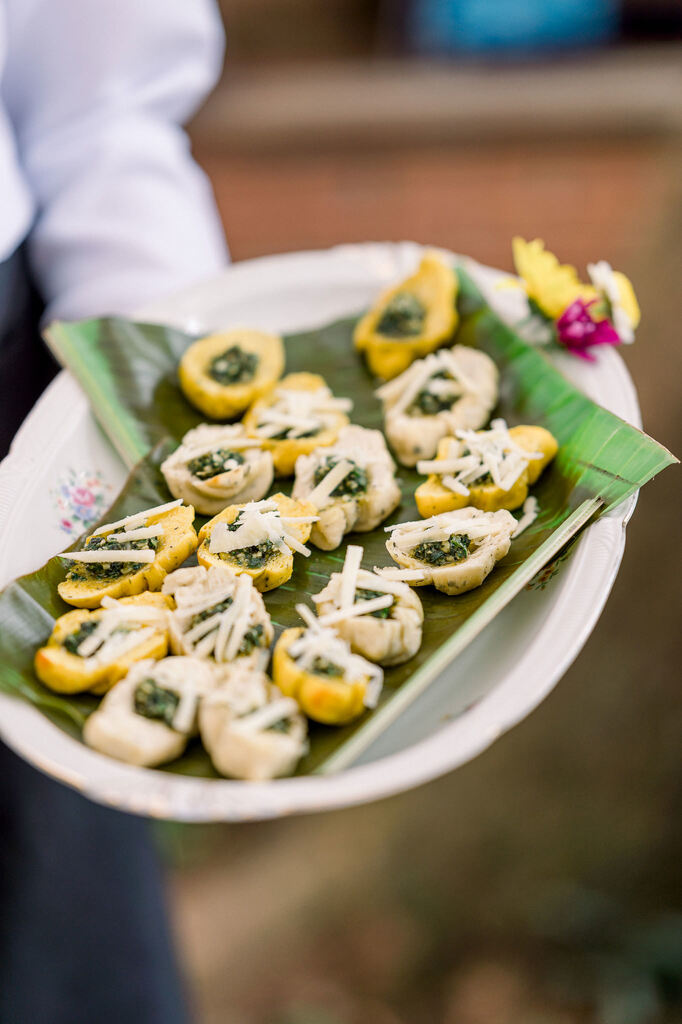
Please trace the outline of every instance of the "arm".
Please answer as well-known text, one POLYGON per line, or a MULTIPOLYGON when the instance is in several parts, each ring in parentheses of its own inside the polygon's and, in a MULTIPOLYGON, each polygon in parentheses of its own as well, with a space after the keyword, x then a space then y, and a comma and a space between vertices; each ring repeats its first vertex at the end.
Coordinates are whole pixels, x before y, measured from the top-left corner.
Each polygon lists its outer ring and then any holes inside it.
POLYGON ((4 87, 24 169, 38 208, 29 241, 31 262, 48 305, 48 317, 72 318, 109 313, 130 313, 136 306, 219 269, 228 259, 210 187, 191 155, 187 138, 181 127, 216 81, 222 63, 222 31, 212 0, 20 0, 6 0, 9 48, 4 87))

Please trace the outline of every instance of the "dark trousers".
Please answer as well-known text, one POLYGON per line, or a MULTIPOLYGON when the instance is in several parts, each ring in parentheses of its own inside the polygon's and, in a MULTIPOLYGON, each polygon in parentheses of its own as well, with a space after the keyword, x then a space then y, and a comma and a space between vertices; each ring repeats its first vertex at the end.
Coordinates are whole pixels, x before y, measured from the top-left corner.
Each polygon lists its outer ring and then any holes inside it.
MULTIPOLYGON (((162 881, 147 822, 94 804, 36 771, 0 742, 0 1024, 182 1024, 187 1018, 168 931, 162 881)), ((41 307, 20 252, 0 266, 0 457, 4 456, 13 434, 57 369, 39 337, 37 325, 41 307)))

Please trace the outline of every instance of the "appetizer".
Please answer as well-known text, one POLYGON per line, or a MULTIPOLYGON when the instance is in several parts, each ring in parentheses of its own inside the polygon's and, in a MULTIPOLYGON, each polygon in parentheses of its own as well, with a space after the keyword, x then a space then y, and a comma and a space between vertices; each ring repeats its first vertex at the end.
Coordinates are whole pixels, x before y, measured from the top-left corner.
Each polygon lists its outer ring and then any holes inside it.
POLYGON ((388 380, 404 372, 416 358, 424 356, 438 348, 452 338, 458 323, 456 300, 458 285, 457 275, 436 252, 427 252, 413 275, 384 293, 372 309, 359 320, 354 332, 355 348, 365 353, 369 369, 376 375, 388 380))
POLYGON ((202 701, 199 711, 199 724, 202 741, 217 771, 224 775, 247 780, 264 780, 291 774, 307 749, 307 724, 295 700, 283 696, 264 673, 241 663, 223 667, 219 675, 219 687, 202 701))
POLYGON ((94 608, 100 605, 105 595, 114 598, 139 594, 146 590, 158 590, 167 573, 179 566, 196 549, 198 541, 193 525, 194 511, 193 506, 185 506, 178 500, 140 512, 100 527, 87 538, 82 550, 65 552, 60 557, 72 563, 63 582, 58 585, 58 592, 64 601, 77 607, 94 608))
POLYGON ((400 504, 401 492, 394 475, 395 465, 380 431, 349 424, 340 431, 337 441, 332 445, 298 457, 295 468, 295 479, 292 495, 294 499, 305 501, 318 509, 319 519, 313 524, 310 537, 312 544, 323 550, 333 550, 339 546, 345 534, 352 531, 366 532, 375 529, 400 504))
POLYGON ((184 394, 194 406, 211 419, 220 420, 235 418, 272 387, 282 374, 284 367, 284 348, 280 337, 254 330, 237 329, 205 337, 191 344, 182 356, 179 367, 179 381, 184 394))
POLYGON ((377 394, 384 406, 386 437, 402 465, 413 466, 421 459, 434 457, 441 438, 454 434, 459 429, 478 429, 486 424, 498 398, 498 371, 493 361, 485 354, 469 347, 458 345, 432 354, 416 362, 400 376, 378 389, 377 394))
POLYGON ((508 429, 504 419, 493 420, 490 430, 478 431, 457 430, 456 437, 443 438, 439 443, 436 460, 420 460, 417 465, 418 472, 429 474, 428 479, 417 488, 415 498, 420 514, 427 517, 469 506, 492 512, 502 509, 514 510, 522 506, 528 496, 528 491, 557 453, 558 445, 551 433, 542 427, 521 425, 508 429))
POLYGON ((400 665, 415 655, 421 646, 422 638, 423 610, 419 597, 406 583, 388 580, 377 573, 362 569, 363 547, 348 545, 342 573, 332 573, 326 587, 312 598, 316 605, 319 625, 333 627, 340 637, 349 643, 353 652, 384 666, 400 665))
POLYGON ((193 505, 201 515, 214 515, 230 504, 259 500, 266 494, 272 484, 273 466, 271 453, 264 450, 257 439, 247 437, 242 424, 222 426, 203 424, 186 433, 180 445, 161 465, 162 473, 173 496, 193 505))
POLYGON ((388 568, 379 571, 389 579, 398 579, 415 586, 431 584, 447 595, 455 595, 471 590, 483 583, 498 561, 507 554, 517 522, 509 511, 485 512, 469 507, 454 512, 446 513, 423 520, 399 524, 386 528, 391 533, 386 545, 390 557, 400 566, 399 570, 388 568))
POLYGON ((197 553, 198 562, 207 568, 227 565, 235 574, 248 574, 260 592, 270 590, 286 582, 293 572, 293 550, 307 557, 312 553, 305 545, 310 535, 312 524, 317 520, 316 509, 309 503, 295 501, 280 492, 266 500, 228 507, 208 522, 199 533, 200 546, 197 553))
POLYGON ((306 624, 306 628, 289 628, 282 633, 275 646, 273 656, 273 680, 285 696, 293 697, 306 715, 313 720, 330 725, 346 724, 360 716, 365 709, 376 707, 383 683, 383 672, 380 667, 351 652, 350 646, 330 627, 323 627, 305 605, 297 605, 297 610, 306 624))
POLYGON ((168 629, 167 612, 172 602, 169 598, 157 593, 145 593, 118 601, 106 596, 101 608, 95 610, 75 609, 59 617, 46 644, 37 651, 34 663, 36 675, 48 688, 61 693, 76 693, 88 691, 98 694, 104 693, 128 672, 136 661, 152 658, 159 659, 166 656, 168 648, 168 629))
POLYGON ((349 423, 347 414, 352 408, 352 400, 334 396, 322 377, 314 373, 302 372, 289 374, 273 389, 250 409, 243 421, 249 435, 260 440, 265 448, 272 452, 275 472, 277 476, 292 476, 297 457, 319 447, 328 446, 336 442, 340 429, 349 423))
POLYGON ((171 648, 173 653, 212 659, 219 663, 245 660, 256 666, 265 666, 269 659, 269 648, 274 636, 272 624, 260 594, 255 588, 249 574, 238 575, 224 564, 207 569, 202 566, 179 569, 165 578, 163 592, 173 597, 176 607, 168 616, 171 648))
POLYGON ((199 701, 216 686, 211 664, 196 658, 170 657, 159 661, 150 659, 136 663, 124 678, 107 693, 98 707, 87 719, 83 731, 84 740, 90 747, 119 760, 138 766, 152 767, 172 761, 183 753, 189 738, 197 733, 197 714, 199 701))

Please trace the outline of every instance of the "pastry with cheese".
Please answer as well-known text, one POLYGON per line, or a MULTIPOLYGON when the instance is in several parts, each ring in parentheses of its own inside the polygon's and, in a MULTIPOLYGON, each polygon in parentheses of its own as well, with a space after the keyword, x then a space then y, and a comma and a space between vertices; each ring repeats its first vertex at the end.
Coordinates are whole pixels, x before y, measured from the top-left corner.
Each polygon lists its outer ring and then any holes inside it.
POLYGON ((386 568, 379 571, 389 579, 398 579, 415 586, 431 584, 447 595, 457 595, 481 585, 500 559, 507 554, 517 522, 509 511, 486 512, 468 507, 457 511, 434 516, 428 519, 404 523, 389 527, 390 537, 386 544, 388 553, 401 569, 386 568))
POLYGON ((348 544, 342 573, 332 573, 326 587, 312 598, 316 605, 319 624, 324 627, 332 627, 340 637, 349 643, 353 652, 384 666, 399 665, 415 656, 422 643, 423 609, 419 597, 407 583, 389 580, 378 573, 361 568, 363 547, 348 544))
POLYGON ((223 775, 239 779, 259 781, 292 774, 307 749, 307 724, 294 698, 284 696, 262 672, 241 662, 223 666, 218 672, 218 687, 200 703, 199 725, 202 741, 216 769, 223 775))
POLYGON ((353 425, 342 428, 334 444, 326 448, 317 449, 309 455, 300 455, 296 462, 292 498, 312 504, 318 510, 319 520, 313 524, 310 539, 315 546, 323 550, 333 550, 339 546, 344 535, 352 531, 365 532, 373 530, 394 511, 400 502, 401 492, 395 477, 395 464, 387 448, 382 432, 353 425))
POLYGON ((341 429, 349 422, 347 413, 353 408, 350 398, 336 398, 320 375, 305 372, 287 375, 266 395, 249 410, 243 421, 249 435, 260 440, 265 448, 272 452, 276 476, 292 476, 297 458, 303 454, 308 454, 317 448, 331 445, 335 442, 341 429))
POLYGON ((391 379, 406 370, 415 358, 425 356, 449 340, 455 332, 458 322, 456 303, 458 280, 455 270, 436 251, 426 251, 415 273, 382 294, 374 306, 359 320, 354 332, 355 348, 364 353, 371 372, 385 379, 391 379))
POLYGON ((135 664, 124 678, 107 693, 98 707, 87 719, 83 732, 84 741, 94 749, 118 760, 139 766, 154 767, 174 760, 182 754, 190 737, 196 735, 199 702, 217 685, 210 663, 197 658, 169 657, 159 661, 149 659, 135 664))
POLYGON ((275 646, 273 656, 273 680, 285 696, 295 699, 303 712, 311 719, 327 725, 343 725, 359 717, 365 709, 376 707, 383 683, 383 672, 381 668, 351 651, 349 644, 330 627, 323 627, 305 605, 298 605, 297 610, 306 624, 306 628, 289 628, 282 633, 275 646))
POLYGON ((413 363, 407 371, 377 390, 377 395, 383 403, 385 435, 402 465, 415 466, 419 460, 434 458, 440 438, 454 434, 459 429, 479 429, 486 424, 498 398, 498 372, 494 362, 485 354, 467 346, 458 345, 441 350, 413 363))
POLYGON ((226 565, 235 573, 250 575, 257 589, 262 592, 272 589, 286 582, 293 572, 293 551, 308 557, 311 553, 305 542, 309 539, 312 525, 317 519, 316 509, 308 503, 296 501, 279 492, 266 500, 228 507, 208 522, 200 531, 197 557, 200 564, 206 567, 226 565))
POLYGON ((158 590, 166 574, 179 566, 196 549, 198 541, 193 525, 194 511, 193 506, 185 506, 180 499, 139 512, 98 528, 86 540, 83 549, 63 553, 60 557, 71 563, 64 580, 58 586, 58 592, 64 601, 77 607, 96 608, 105 596, 115 598, 139 594, 146 590, 158 590))
POLYGON ((201 338, 189 346, 183 355, 179 367, 179 381, 184 394, 193 405, 212 420, 226 420, 235 418, 272 387, 284 370, 284 349, 281 337, 250 329, 239 328, 201 338))
POLYGON ((486 511, 514 510, 522 506, 528 497, 529 487, 534 484, 558 451, 557 440, 543 427, 520 425, 508 429, 504 419, 493 420, 490 430, 478 431, 458 430, 455 437, 444 438, 439 443, 436 459, 417 462, 418 472, 429 474, 428 479, 417 488, 415 498, 420 514, 427 517, 469 506, 486 511))
POLYGON ((257 667, 265 667, 269 659, 269 649, 274 636, 272 624, 261 595, 254 586, 252 578, 245 574, 238 575, 224 564, 208 568, 201 566, 179 569, 165 578, 162 593, 172 596, 176 607, 168 615, 171 648, 173 653, 211 659, 219 664, 240 660, 257 667))
POLYGON ((259 440, 247 437, 244 427, 240 424, 222 426, 203 424, 186 433, 180 445, 160 466, 172 495, 194 506, 201 515, 214 515, 230 504, 260 500, 271 487, 273 476, 272 453, 263 449, 259 440))
POLYGON ((126 674, 135 661, 151 658, 158 659, 166 656, 168 649, 168 610, 172 603, 171 599, 161 594, 147 592, 119 601, 105 597, 101 608, 95 610, 75 609, 59 617, 46 644, 37 651, 34 662, 36 676, 53 691, 70 694, 88 691, 98 694, 105 692, 126 674))

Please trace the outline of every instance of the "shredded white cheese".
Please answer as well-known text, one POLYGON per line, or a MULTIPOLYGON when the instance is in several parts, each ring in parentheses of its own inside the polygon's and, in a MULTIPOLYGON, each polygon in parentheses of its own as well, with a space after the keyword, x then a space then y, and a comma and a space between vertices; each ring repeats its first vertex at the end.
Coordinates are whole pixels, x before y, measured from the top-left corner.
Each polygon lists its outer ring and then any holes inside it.
POLYGON ((122 527, 133 529, 139 526, 144 526, 149 518, 164 513, 182 505, 182 499, 176 499, 176 500, 133 514, 113 523, 105 524, 94 531, 92 536, 98 536, 103 534, 110 533, 122 527))
POLYGON ((514 441, 504 419, 492 420, 491 429, 483 431, 456 430, 457 440, 451 438, 447 455, 439 459, 421 461, 417 463, 418 472, 441 475, 442 484, 457 493, 467 496, 472 485, 489 473, 494 485, 508 492, 526 469, 530 461, 542 458, 542 453, 530 452, 514 441))
POLYGON ((157 553, 152 549, 132 550, 128 549, 122 550, 113 549, 95 550, 83 549, 83 550, 63 553, 60 557, 73 561, 96 563, 110 563, 121 562, 150 563, 154 561, 157 553))
POLYGON ((213 554, 228 553, 261 544, 269 540, 282 551, 287 547, 307 557, 311 554, 310 549, 303 545, 287 527, 291 524, 306 524, 316 521, 318 517, 304 516, 299 517, 291 516, 282 517, 274 504, 265 502, 246 505, 240 512, 237 518, 238 526, 236 530, 230 530, 225 522, 217 522, 211 531, 209 542, 209 552, 213 554))
MULTIPOLYGON (((312 671, 317 657, 327 661, 341 669, 343 673, 343 681, 350 684, 365 679, 367 683, 363 700, 366 707, 375 707, 383 684, 383 670, 378 666, 351 652, 350 646, 336 634, 332 628, 322 625, 305 605, 299 604, 295 608, 306 624, 304 631, 289 647, 288 654, 303 671, 312 671)), ((333 682, 339 682, 340 678, 334 677, 333 682)))
POLYGON ((307 502, 308 501, 319 509, 325 506, 328 502, 333 492, 336 488, 354 468, 353 463, 347 460, 342 459, 333 466, 306 498, 307 502))
POLYGON ((259 408, 256 432, 264 437, 272 437, 285 430, 287 439, 295 439, 311 432, 316 433, 333 424, 339 413, 348 413, 352 408, 352 401, 347 398, 336 398, 326 386, 311 391, 295 390, 280 386, 275 389, 272 402, 259 408))
POLYGON ((522 514, 513 533, 511 534, 512 538, 516 538, 535 521, 539 513, 539 504, 537 498, 533 496, 529 496, 524 503, 522 509, 522 514))

